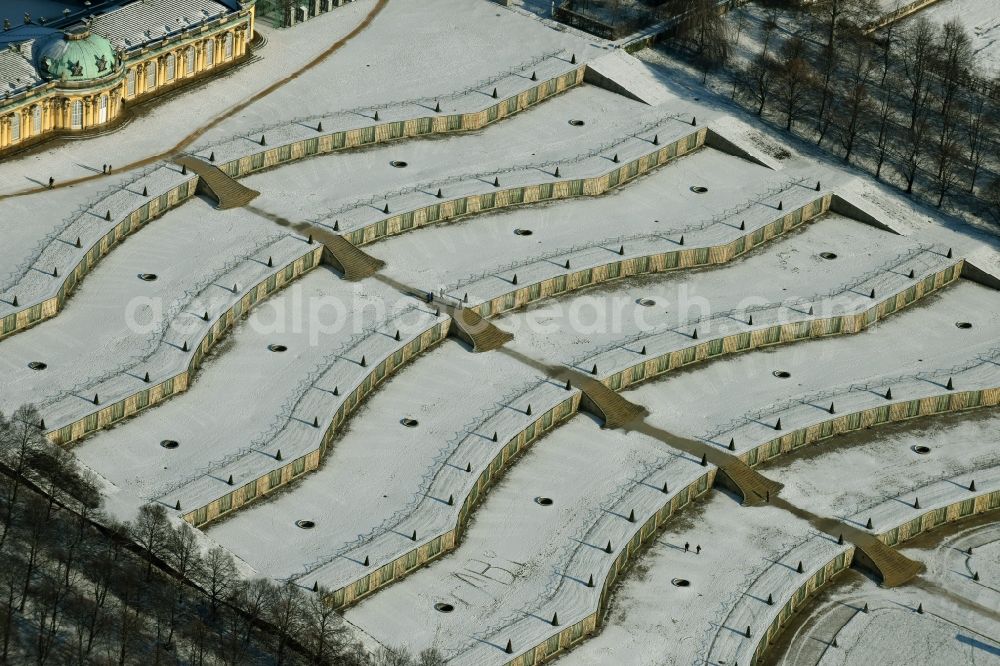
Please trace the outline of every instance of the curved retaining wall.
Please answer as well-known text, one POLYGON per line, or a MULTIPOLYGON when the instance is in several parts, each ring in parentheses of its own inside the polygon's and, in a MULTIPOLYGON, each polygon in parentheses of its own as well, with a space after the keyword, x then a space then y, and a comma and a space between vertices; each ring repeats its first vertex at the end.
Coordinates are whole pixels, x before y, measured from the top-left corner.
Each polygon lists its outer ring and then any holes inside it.
MULTIPOLYGON (((55 316, 61 309, 78 284, 95 266, 105 256, 129 235, 138 231, 141 227, 191 198, 195 194, 198 178, 192 177, 155 195, 136 208, 122 215, 113 212, 106 231, 94 240, 85 248, 80 249, 81 255, 69 270, 63 269, 63 278, 56 294, 29 304, 19 304, 21 309, 4 315, 0 324, 0 340, 55 316)), ((101 217, 105 214, 97 211, 111 211, 114 205, 103 200, 91 207, 94 211, 81 214, 101 217)), ((134 182, 120 188, 126 191, 134 182)), ((17 295, 15 287, 8 296, 17 295)))
POLYGON ((607 376, 600 381, 615 391, 656 377, 672 370, 724 355, 803 340, 839 335, 859 333, 880 320, 957 280, 964 262, 960 259, 950 266, 927 276, 901 292, 890 295, 864 311, 825 318, 820 317, 785 323, 725 336, 701 340, 690 346, 661 355, 644 357, 642 361, 607 376))
POLYGON ((392 213, 357 228, 343 231, 345 236, 353 245, 361 246, 423 226, 485 212, 518 206, 604 194, 679 157, 701 148, 705 143, 708 129, 693 129, 674 141, 658 145, 649 143, 654 149, 611 170, 595 176, 573 179, 556 177, 546 182, 507 188, 489 186, 489 191, 448 199, 436 199, 430 204, 392 213))
POLYGON ((287 264, 275 266, 269 276, 244 291, 242 297, 229 308, 217 316, 213 324, 198 343, 191 348, 189 364, 185 370, 120 400, 107 404, 79 419, 47 432, 46 436, 53 444, 66 444, 80 439, 98 430, 112 425, 187 389, 193 375, 210 349, 228 332, 241 317, 246 315, 254 306, 318 265, 323 251, 323 245, 317 244, 301 256, 287 264))
MULTIPOLYGON (((992 490, 979 493, 967 498, 930 509, 905 522, 877 535, 880 541, 890 546, 897 546, 940 525, 961 521, 979 514, 1000 509, 1000 490, 992 490)), ((778 637, 791 618, 810 598, 817 590, 850 565, 855 551, 851 545, 846 550, 796 589, 762 634, 749 661, 750 666, 760 664, 770 646, 778 637)))
POLYGON ((478 314, 485 318, 522 307, 538 300, 609 281, 635 276, 724 264, 760 245, 790 231, 828 211, 832 195, 826 194, 803 206, 791 211, 770 223, 723 245, 694 247, 629 258, 578 270, 568 270, 564 274, 529 284, 474 306, 478 314))
MULTIPOLYGON (((474 131, 517 113, 581 83, 585 66, 581 64, 566 72, 531 86, 520 92, 474 112, 420 117, 402 121, 375 123, 366 127, 326 133, 316 132, 314 137, 293 140, 216 164, 229 176, 238 177, 315 155, 407 138, 437 134, 474 131)), ((57 294, 30 303, 19 303, 18 310, 3 315, 0 319, 0 339, 15 334, 57 314, 78 282, 94 268, 95 264, 130 234, 138 230, 141 226, 194 196, 199 178, 192 176, 187 180, 121 214, 116 211, 102 236, 88 249, 71 269, 62 268, 64 277, 57 294)), ((101 199, 80 216, 94 215, 99 218, 116 208, 101 199)), ((242 153, 251 143, 244 140, 238 149, 242 153)), ((16 284, 8 295, 16 295, 16 284)), ((204 156, 206 160, 212 157, 212 153, 204 156)))
POLYGON ((333 419, 324 431, 317 448, 255 478, 201 506, 195 507, 184 507, 181 515, 184 520, 199 527, 286 485, 294 479, 318 467, 338 429, 366 396, 375 390, 390 375, 420 353, 437 344, 447 336, 450 319, 445 319, 432 325, 371 365, 371 369, 344 397, 333 419))
POLYGON ((580 391, 574 391, 572 395, 554 407, 540 414, 538 418, 507 441, 480 473, 461 505, 455 526, 445 533, 434 536, 388 562, 380 564, 376 569, 346 585, 326 592, 325 600, 335 608, 343 608, 403 577, 440 556, 456 548, 467 525, 472 510, 483 500, 488 490, 507 470, 515 458, 545 434, 567 420, 578 412, 581 395, 580 391))
MULTIPOLYGON (((242 154, 235 159, 218 158, 215 162, 219 168, 233 178, 238 178, 263 170, 308 157, 398 140, 423 136, 475 131, 522 111, 583 82, 585 66, 581 64, 566 72, 535 84, 511 96, 500 99, 487 107, 464 113, 430 115, 387 122, 377 121, 364 127, 333 131, 314 131, 309 137, 276 142, 274 146, 247 154, 242 154)), ((215 152, 207 148, 198 152, 199 157, 210 161, 215 152)))

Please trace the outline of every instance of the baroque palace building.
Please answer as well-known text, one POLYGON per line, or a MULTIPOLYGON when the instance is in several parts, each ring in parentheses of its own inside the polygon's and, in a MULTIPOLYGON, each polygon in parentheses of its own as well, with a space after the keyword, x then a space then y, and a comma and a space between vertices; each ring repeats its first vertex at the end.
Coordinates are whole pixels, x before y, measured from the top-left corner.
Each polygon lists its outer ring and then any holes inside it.
POLYGON ((254 34, 255 0, 79 0, 47 3, 63 9, 59 15, 50 19, 25 13, 16 27, 5 17, 0 35, 0 156, 54 136, 98 131, 124 119, 129 104, 170 91, 195 79, 208 77, 246 58, 254 34))

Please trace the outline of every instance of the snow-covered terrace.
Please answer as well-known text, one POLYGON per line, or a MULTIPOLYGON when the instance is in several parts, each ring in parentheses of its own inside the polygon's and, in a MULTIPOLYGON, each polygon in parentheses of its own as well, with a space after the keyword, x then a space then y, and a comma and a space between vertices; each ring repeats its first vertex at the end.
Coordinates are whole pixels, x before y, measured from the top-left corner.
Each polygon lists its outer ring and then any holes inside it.
MULTIPOLYGON (((900 400, 908 398, 902 377, 923 372, 944 372, 973 360, 995 348, 998 310, 983 304, 1000 301, 1000 293, 974 283, 963 281, 921 304, 902 310, 860 335, 809 340, 790 345, 775 346, 766 351, 726 357, 711 363, 695 365, 682 373, 625 390, 624 396, 631 401, 652 407, 649 422, 680 435, 711 440, 745 423, 742 416, 766 412, 791 400, 825 391, 849 391, 849 386, 868 384, 883 390, 891 385, 896 398, 898 381, 900 400), (954 324, 959 321, 975 322, 971 329, 959 329, 954 324), (771 373, 781 370, 791 373, 789 378, 778 378, 771 373)), ((766 425, 754 424, 759 433, 767 433, 766 425)), ((809 407, 819 417, 824 416, 820 409, 809 407)), ((917 380, 926 390, 927 381, 917 380)), ((738 436, 736 446, 744 446, 738 436)), ((964 388, 959 381, 955 390, 964 388)))
POLYGON ((103 476, 123 493, 112 500, 127 513, 143 502, 160 499, 172 507, 180 500, 185 513, 233 490, 225 482, 231 473, 241 485, 318 448, 325 429, 340 404, 382 358, 391 354, 439 320, 432 311, 375 280, 349 284, 322 267, 266 302, 232 333, 218 357, 209 359, 189 391, 136 419, 84 441, 75 451, 81 461, 103 476), (166 450, 159 445, 162 440, 178 440, 180 447, 166 450), (284 345, 288 351, 277 353, 268 350, 270 344, 284 345), (285 463, 275 460, 279 448, 285 463), (400 329, 400 341, 395 340, 395 330, 400 329), (359 365, 363 355, 368 367, 359 365), (314 428, 314 418, 323 426, 314 428))
POLYGON ((570 626, 595 612, 609 568, 635 532, 678 491, 710 472, 696 460, 642 435, 599 430, 593 420, 578 418, 548 436, 543 444, 532 449, 491 493, 469 528, 456 555, 438 562, 347 611, 345 617, 381 642, 404 641, 412 647, 434 644, 457 664, 505 663, 510 658, 503 650, 509 638, 518 652, 561 630, 550 623, 555 612, 561 627, 570 626), (434 612, 435 602, 450 603, 456 610, 450 613, 434 612), (549 507, 536 503, 538 496, 553 500, 549 507), (666 495, 662 489, 665 482, 671 490, 666 495), (609 541, 613 552, 604 551, 609 541), (587 586, 591 575, 596 585, 587 586), (567 467, 576 472, 566 476, 567 467))
MULTIPOLYGON (((614 347, 640 350, 645 337, 654 339, 678 328, 690 333, 692 324, 706 318, 711 326, 714 314, 762 308, 754 314, 755 323, 768 315, 770 303, 785 306, 778 311, 786 318, 807 319, 808 307, 794 307, 808 301, 817 313, 824 313, 822 294, 837 294, 875 269, 891 266, 897 257, 920 251, 920 245, 911 238, 890 234, 832 212, 823 217, 728 264, 694 271, 676 271, 653 276, 620 280, 502 315, 493 322, 516 335, 510 345, 519 350, 542 356, 547 362, 561 362, 602 353, 614 354, 614 347), (833 253, 836 259, 824 259, 820 253, 833 253)), ((510 228, 498 228, 486 242, 497 244, 500 233, 509 238, 510 228)), ((856 304, 852 296, 828 297, 843 306, 856 304)), ((547 234, 551 221, 534 227, 535 236, 547 234)), ((930 252, 920 254, 933 262, 954 262, 941 255, 936 260, 930 252)), ((869 289, 857 295, 862 304, 871 304, 869 289)), ((625 196, 626 206, 633 207, 628 190, 615 197, 625 196)), ((699 324, 699 337, 711 330, 699 324)), ((628 361, 622 357, 614 365, 628 361)), ((879 292, 888 295, 880 285, 879 292)))
POLYGON ((595 178, 617 169, 624 164, 659 151, 661 147, 697 132, 698 128, 690 125, 690 118, 683 121, 675 111, 669 111, 656 118, 632 125, 624 136, 616 136, 599 145, 577 145, 560 158, 530 162, 523 166, 504 167, 453 176, 447 179, 433 180, 403 188, 394 192, 381 193, 338 207, 311 222, 332 228, 337 221, 338 228, 346 234, 403 212, 422 208, 445 200, 458 199, 542 183, 552 183, 595 178), (438 188, 443 191, 440 200, 436 195, 438 188), (390 213, 383 212, 387 204, 390 213))
POLYGON ((129 249, 111 254, 82 284, 60 316, 41 323, 27 335, 15 335, 0 346, 0 366, 18 389, 17 394, 0 396, 0 409, 10 411, 19 404, 31 402, 43 408, 53 425, 62 418, 74 419, 74 404, 65 413, 53 405, 71 393, 90 394, 99 391, 106 399, 134 385, 134 379, 120 385, 121 375, 150 372, 152 378, 175 375, 190 357, 176 349, 186 340, 192 348, 204 335, 217 315, 269 274, 310 250, 306 243, 264 219, 251 215, 225 216, 213 210, 206 202, 198 200, 170 214, 129 241, 129 249), (27 369, 28 361, 41 361, 49 365, 44 373, 27 369), (156 274, 155 282, 141 281, 139 274, 156 274), (204 313, 209 312, 210 322, 201 320, 204 313), (266 267, 269 257, 277 268, 266 267))
POLYGON ((559 77, 582 67, 582 61, 577 60, 576 54, 556 50, 540 53, 515 65, 511 68, 472 83, 467 88, 438 97, 425 97, 397 102, 386 102, 370 106, 346 109, 307 117, 287 118, 287 112, 282 114, 282 121, 250 129, 227 140, 199 146, 193 149, 193 153, 206 160, 214 153, 216 162, 224 164, 261 150, 259 140, 261 133, 266 136, 268 149, 328 134, 419 118, 475 113, 537 86, 542 82, 559 77), (322 122, 322 132, 317 130, 322 122), (498 96, 493 97, 494 88, 498 96))
MULTIPOLYGON (((142 205, 160 198, 187 182, 193 193, 194 176, 181 174, 179 166, 160 164, 131 175, 128 179, 99 193, 86 202, 79 202, 76 210, 59 223, 47 229, 39 230, 32 219, 21 216, 12 219, 21 229, 15 236, 24 239, 9 246, 4 244, 1 257, 8 269, 0 285, 0 318, 56 296, 64 284, 66 278, 102 240, 111 231, 142 205), (38 240, 25 255, 30 235, 38 240), (13 306, 13 296, 18 298, 19 306, 13 306)), ((133 225, 133 233, 141 223, 133 225)))
MULTIPOLYGON (((1000 462, 1000 453, 996 445, 996 433, 1000 427, 1000 416, 990 410, 975 414, 942 416, 919 422, 888 427, 860 436, 847 435, 810 455, 789 456, 787 464, 780 459, 766 469, 766 474, 785 483, 780 496, 799 507, 821 515, 848 515, 855 514, 893 497, 904 496, 943 478, 978 478, 978 470, 996 467, 1000 462), (851 470, 850 475, 830 474, 830 469, 851 470), (928 448, 926 453, 917 453, 916 447, 928 448)), ((925 504, 925 498, 920 494, 920 503, 925 504)))
MULTIPOLYGON (((420 540, 453 527, 457 508, 446 504, 450 495, 461 505, 464 480, 481 472, 489 453, 506 444, 512 434, 533 420, 523 413, 529 400, 536 411, 543 405, 531 396, 548 393, 547 385, 535 370, 501 354, 474 354, 463 344, 450 339, 418 359, 367 400, 363 407, 331 445, 324 464, 287 494, 237 513, 209 530, 209 535, 261 574, 276 578, 302 576, 327 561, 331 573, 339 567, 345 575, 368 573, 359 563, 368 554, 378 563, 395 556, 390 550, 380 553, 370 539, 380 536, 392 538, 403 553, 415 546, 407 537, 417 528, 420 540), (295 526, 296 519, 313 520, 315 527, 307 531, 295 526), (412 428, 402 424, 404 417, 418 421, 412 428), (483 381, 485 376, 502 378, 503 382, 483 381), (502 441, 491 442, 494 430, 502 441), (464 471, 470 462, 476 474, 464 471)), ((560 386, 551 394, 562 400, 568 395, 560 386)))
MULTIPOLYGON (((704 657, 713 663, 748 663, 762 641, 767 641, 766 633, 785 605, 806 581, 840 555, 851 551, 851 544, 838 545, 836 539, 824 534, 817 534, 771 565, 747 586, 718 629, 704 657), (750 627, 749 637, 738 630, 744 627, 750 627), (775 604, 766 603, 767 594, 772 594, 775 604), (803 563, 803 574, 796 570, 798 561, 803 563)), ((920 498, 920 509, 914 509, 908 495, 893 497, 845 519, 864 530, 868 518, 872 518, 873 528, 866 530, 878 536, 923 517, 921 532, 947 520, 952 521, 1000 506, 1000 466, 977 471, 975 489, 969 488, 967 475, 939 480, 913 490, 920 498), (954 506, 971 499, 975 501, 966 515, 954 506), (947 515, 939 518, 932 514, 947 507, 947 515)), ((827 566, 827 581, 831 572, 827 566)))
MULTIPOLYGON (((643 558, 644 574, 626 577, 616 595, 605 628, 564 658, 569 664, 658 663, 657 658, 668 651, 682 659, 693 648, 703 649, 705 632, 713 633, 725 610, 737 600, 739 580, 750 580, 765 558, 760 547, 771 549, 770 559, 787 550, 775 533, 779 526, 800 522, 768 506, 737 511, 731 498, 719 493, 712 496, 694 520, 669 524, 661 537, 643 558), (704 547, 700 556, 684 552, 679 546, 685 541, 704 547), (672 578, 690 579, 691 587, 681 588, 671 585, 672 578), (710 605, 703 600, 718 598, 724 603, 710 605)), ((879 430, 871 440, 853 444, 847 441, 813 456, 798 457, 769 468, 767 474, 785 484, 780 496, 795 505, 825 516, 850 515, 896 496, 913 501, 907 494, 944 478, 966 478, 970 469, 995 467, 997 460, 992 434, 1000 424, 1000 416, 972 420, 943 417, 924 426, 879 430), (930 446, 934 454, 920 457, 909 448, 918 444, 930 446), (852 470, 852 475, 829 474, 829 468, 852 470)), ((875 593, 869 588, 859 595, 854 591, 836 593, 835 600, 860 605, 875 593)), ((903 548, 905 555, 922 559, 919 552, 903 548)), ((850 645, 840 633, 841 647, 847 649, 850 645)), ((745 626, 730 628, 745 632, 745 626)), ((873 613, 878 605, 872 600, 873 613)))

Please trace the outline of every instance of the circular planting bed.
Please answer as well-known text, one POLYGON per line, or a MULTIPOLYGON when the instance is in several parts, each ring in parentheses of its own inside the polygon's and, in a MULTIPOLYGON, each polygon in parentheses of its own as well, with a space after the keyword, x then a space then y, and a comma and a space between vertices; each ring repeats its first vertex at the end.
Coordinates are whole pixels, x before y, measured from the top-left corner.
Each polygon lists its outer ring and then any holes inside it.
POLYGON ((708 192, 708 188, 703 186, 692 186, 690 189, 692 192, 700 194, 706 193, 708 192))
POLYGON ((438 602, 434 604, 434 609, 440 612, 445 613, 449 613, 454 610, 454 606, 451 604, 443 602, 438 602))
POLYGON ((647 307, 651 307, 655 306, 656 302, 654 300, 647 298, 640 298, 636 301, 640 306, 647 307))
POLYGON ((521 229, 519 228, 514 230, 515 235, 524 236, 529 236, 533 234, 533 231, 529 229, 521 229))
POLYGON ((681 587, 690 587, 690 581, 686 579, 680 578, 674 578, 671 582, 674 586, 681 587))
POLYGON ((137 275, 141 280, 150 282, 156 280, 158 276, 156 274, 148 273, 141 273, 137 275))
POLYGON ((179 442, 175 440, 171 440, 167 439, 160 442, 160 446, 166 449, 175 449, 179 447, 179 442))
POLYGON ((542 506, 551 506, 553 503, 553 499, 546 497, 540 497, 535 497, 534 501, 538 504, 542 506))
POLYGON ((391 166, 397 168, 404 168, 408 166, 408 163, 405 161, 398 160, 389 161, 391 166))
POLYGON ((283 352, 287 351, 287 347, 285 345, 277 344, 268 345, 268 349, 273 352, 283 352))
POLYGON ((401 424, 407 427, 412 428, 418 426, 418 420, 411 418, 408 417, 401 419, 401 424))
POLYGON ((969 322, 960 321, 962 322, 956 322, 955 326, 961 329, 971 329, 973 325, 969 322))
POLYGON ((47 368, 47 364, 43 362, 37 361, 33 361, 28 363, 28 368, 35 370, 43 370, 47 368))
POLYGON ((776 370, 772 373, 775 377, 783 379, 791 377, 791 373, 783 370, 776 370))
POLYGON ((577 127, 585 125, 585 122, 582 120, 576 119, 572 119, 568 121, 571 126, 575 126, 577 127))
POLYGON ((831 260, 832 260, 837 258, 837 254, 836 254, 832 252, 821 252, 819 256, 824 259, 831 260))
POLYGON ((310 520, 298 520, 294 522, 296 526, 302 529, 311 529, 315 527, 315 523, 310 520))
POLYGON ((923 445, 915 445, 911 447, 914 452, 918 454, 925 455, 927 454, 932 450, 928 447, 923 445))

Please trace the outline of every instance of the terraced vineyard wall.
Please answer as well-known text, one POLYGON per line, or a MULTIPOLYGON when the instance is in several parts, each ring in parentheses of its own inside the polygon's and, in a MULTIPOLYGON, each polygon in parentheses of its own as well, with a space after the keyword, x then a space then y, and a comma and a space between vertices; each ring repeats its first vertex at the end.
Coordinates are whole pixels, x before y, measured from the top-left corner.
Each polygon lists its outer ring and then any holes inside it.
MULTIPOLYGON (((477 312, 484 318, 521 307, 531 302, 609 281, 628 277, 723 264, 767 241, 789 231, 829 210, 832 194, 827 194, 787 214, 771 223, 724 245, 686 248, 650 255, 635 257, 575 271, 568 270, 565 274, 527 285, 474 306, 477 312)), ((701 141, 705 134, 699 133, 701 141)))
POLYGON ((381 565, 369 574, 343 587, 328 592, 326 599, 335 608, 342 608, 351 604, 415 570, 443 554, 456 548, 474 507, 481 502, 489 488, 494 485, 510 465, 512 460, 547 432, 564 422, 578 412, 581 396, 580 391, 574 391, 569 397, 551 409, 547 410, 513 437, 507 443, 481 473, 471 491, 463 501, 456 526, 444 534, 437 535, 389 562, 381 565))
POLYGON ((484 109, 473 112, 447 115, 440 114, 391 122, 377 123, 366 127, 326 133, 317 130, 317 137, 295 141, 256 152, 216 165, 234 179, 289 162, 312 156, 402 139, 430 135, 474 131, 515 114, 582 82, 585 66, 580 64, 576 69, 542 82, 513 96, 503 99, 484 109))
MULTIPOLYGON (((986 512, 1000 509, 1000 490, 983 493, 927 511, 904 523, 878 535, 878 539, 888 546, 896 546, 940 525, 961 521, 986 512)), ((751 659, 750 666, 765 663, 765 656, 771 644, 775 641, 794 614, 825 584, 851 564, 855 556, 864 557, 850 545, 846 551, 824 566, 799 587, 774 619, 758 643, 751 659)))
MULTIPOLYGON (((616 372, 601 381, 613 390, 618 390, 690 364, 724 355, 775 345, 835 335, 858 333, 880 320, 959 279, 964 261, 959 260, 954 264, 928 277, 901 293, 892 294, 863 312, 775 325, 769 327, 702 341, 664 355, 646 358, 634 365, 616 372)), ((709 262, 721 263, 731 258, 735 247, 742 246, 742 238, 729 245, 710 249, 717 254, 706 256, 709 262)), ((767 238, 777 235, 784 226, 784 220, 779 220, 765 228, 770 232, 767 238)), ((688 256, 674 261, 682 265, 693 260, 690 249, 680 253, 688 256)), ((816 209, 818 201, 792 213, 793 218, 810 208, 816 209)), ((757 231, 748 246, 763 242, 757 231)), ((750 465, 757 464, 741 456, 750 465)), ((798 225, 793 222, 790 227, 798 225)))
POLYGON ((4 317, 0 329, 0 339, 22 331, 56 315, 61 309, 80 281, 95 267, 98 262, 129 235, 138 231, 141 227, 191 198, 195 194, 198 178, 194 177, 149 200, 126 215, 86 251, 76 265, 65 276, 56 295, 25 307, 4 317))
POLYGON ((346 234, 347 238, 357 247, 413 229, 442 221, 494 210, 535 203, 568 199, 584 196, 598 196, 624 184, 704 145, 708 130, 704 128, 697 130, 600 176, 501 189, 484 194, 477 194, 436 203, 423 207, 389 216, 346 234))
POLYGON ((240 300, 217 317, 215 323, 193 349, 193 355, 186 369, 180 373, 122 399, 108 404, 78 420, 46 433, 49 440, 55 444, 67 444, 133 415, 187 389, 193 375, 210 349, 229 331, 240 318, 248 313, 254 306, 286 285, 319 265, 324 246, 317 244, 303 255, 287 264, 276 266, 270 275, 246 291, 240 300))
POLYGON ((289 462, 285 465, 256 478, 203 506, 190 509, 183 508, 182 518, 193 525, 200 527, 285 485, 301 475, 318 467, 338 429, 361 402, 363 398, 373 391, 390 375, 422 352, 437 344, 447 336, 450 318, 431 326, 376 364, 360 383, 344 399, 331 422, 325 430, 318 448, 289 462))

